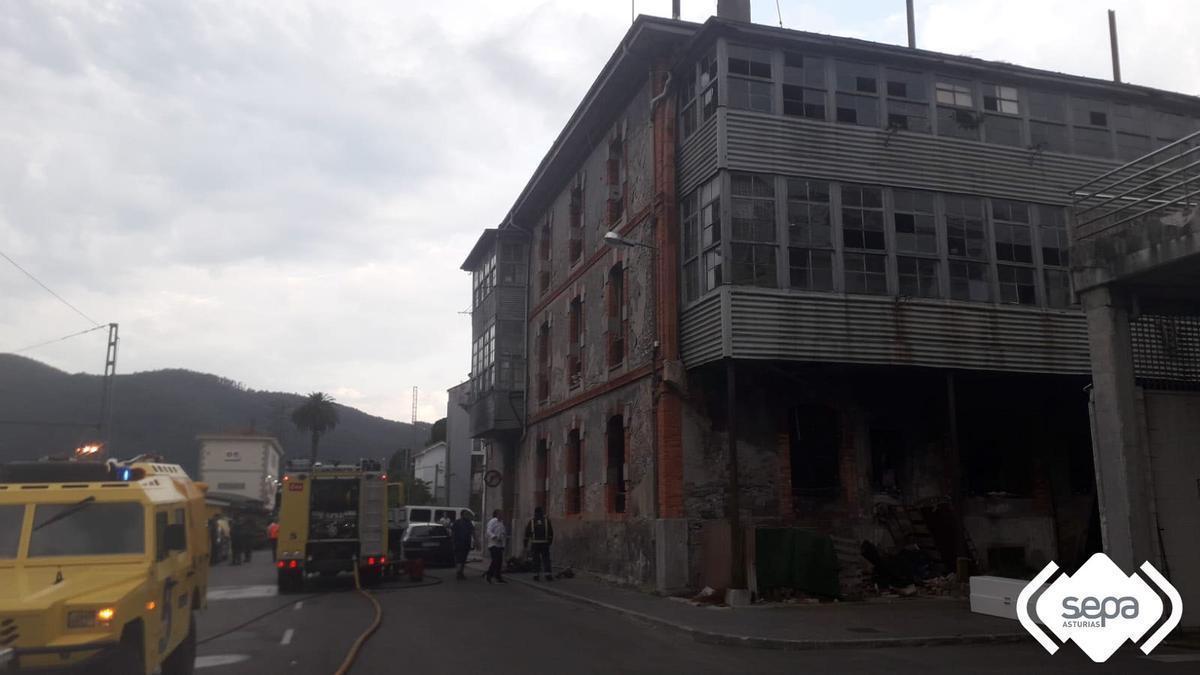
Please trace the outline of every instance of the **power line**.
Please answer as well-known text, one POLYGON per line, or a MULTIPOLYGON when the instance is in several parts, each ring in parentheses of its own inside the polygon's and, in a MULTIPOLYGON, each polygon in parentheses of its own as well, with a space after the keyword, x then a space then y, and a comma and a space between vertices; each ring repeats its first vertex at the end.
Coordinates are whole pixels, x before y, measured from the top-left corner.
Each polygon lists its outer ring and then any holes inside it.
POLYGON ((23 268, 15 261, 1 250, 0 257, 2 257, 40 286, 44 290, 64 304, 90 323, 96 326, 100 326, 99 322, 94 320, 52 290, 31 273, 23 268))
POLYGON ((11 351, 6 353, 16 354, 32 350, 40 347, 59 342, 75 337, 87 334, 108 327, 103 325, 98 325, 92 328, 58 338, 53 339, 42 342, 11 351))

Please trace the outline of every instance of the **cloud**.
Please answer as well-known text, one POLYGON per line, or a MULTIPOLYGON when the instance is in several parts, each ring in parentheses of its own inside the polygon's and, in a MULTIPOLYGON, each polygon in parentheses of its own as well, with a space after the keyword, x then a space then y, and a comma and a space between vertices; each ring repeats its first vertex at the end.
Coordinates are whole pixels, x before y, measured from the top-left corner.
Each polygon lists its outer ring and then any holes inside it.
MULTIPOLYGON (((420 386, 419 416, 428 421, 445 414, 445 389, 466 378, 469 362, 469 278, 457 268, 481 229, 499 222, 629 26, 629 4, 578 0, 438 3, 345 2, 79 2, 19 0, 0 4, 0 215, 0 247, 97 320, 121 322, 120 372, 176 366, 213 372, 263 390, 328 391, 374 414, 408 420, 412 385, 420 386)), ((919 0, 918 37, 923 46, 1104 78, 1108 61, 1103 11, 1084 1, 919 0)), ((1178 0, 1147 6, 1117 1, 1128 80, 1193 93, 1200 91, 1200 46, 1186 38, 1198 11, 1178 0)), ((86 324, 9 266, 0 266, 0 350, 80 331, 86 324)), ((785 26, 897 43, 904 41, 903 15, 891 3, 782 2, 785 26)), ((67 370, 97 372, 104 366, 102 332, 29 353, 67 370)), ((684 18, 700 22, 715 10, 715 3, 684 0, 684 18)), ((774 2, 755 1, 756 20, 775 24, 774 2)), ((637 11, 666 16, 671 2, 641 0, 637 11)))

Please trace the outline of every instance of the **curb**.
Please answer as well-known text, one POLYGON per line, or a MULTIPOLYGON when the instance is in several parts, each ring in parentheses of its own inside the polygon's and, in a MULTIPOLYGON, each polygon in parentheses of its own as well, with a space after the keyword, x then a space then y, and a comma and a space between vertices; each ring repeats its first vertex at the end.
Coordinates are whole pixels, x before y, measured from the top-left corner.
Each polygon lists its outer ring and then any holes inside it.
POLYGON ((920 636, 889 638, 862 638, 819 640, 809 640, 757 637, 707 631, 601 601, 515 576, 509 575, 506 579, 548 594, 558 596, 578 603, 606 609, 683 633, 700 643, 749 648, 786 650, 851 649, 863 649, 1012 643, 1030 640, 1026 633, 997 633, 965 635, 920 636))

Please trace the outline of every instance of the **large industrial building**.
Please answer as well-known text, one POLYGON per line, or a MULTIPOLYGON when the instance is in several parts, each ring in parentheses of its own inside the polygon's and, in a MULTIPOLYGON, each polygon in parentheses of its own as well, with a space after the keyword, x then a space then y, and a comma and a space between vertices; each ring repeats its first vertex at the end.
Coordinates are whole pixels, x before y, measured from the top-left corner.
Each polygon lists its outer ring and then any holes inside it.
POLYGON ((541 505, 556 519, 556 559, 580 568, 659 589, 742 586, 757 527, 797 528, 888 551, 919 535, 949 567, 966 557, 979 569, 1016 573, 1054 560, 1069 568, 1103 542, 1089 410, 1091 371, 1088 324, 1071 284, 1072 189, 1200 129, 1200 99, 1154 89, 903 47, 752 24, 745 3, 720 3, 731 11, 701 24, 638 16, 508 213, 484 232, 462 265, 473 277, 472 387, 457 400, 470 412, 470 434, 486 441, 486 468, 503 477, 485 499, 518 523, 541 505))

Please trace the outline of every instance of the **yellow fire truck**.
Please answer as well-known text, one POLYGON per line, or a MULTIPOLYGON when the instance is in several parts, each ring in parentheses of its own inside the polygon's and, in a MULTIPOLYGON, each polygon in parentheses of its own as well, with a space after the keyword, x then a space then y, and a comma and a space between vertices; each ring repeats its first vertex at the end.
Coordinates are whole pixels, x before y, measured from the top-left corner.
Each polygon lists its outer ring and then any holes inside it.
POLYGON ((0 464, 0 672, 85 672, 89 673, 181 675, 193 673, 196 648, 195 612, 206 605, 209 549, 203 487, 191 481, 181 467, 142 457, 127 463, 58 461, 0 464))
POLYGON ((331 576, 343 571, 358 571, 362 582, 369 584, 378 580, 387 564, 387 477, 378 461, 364 460, 351 464, 327 463, 294 460, 289 463, 283 478, 276 557, 279 591, 284 592, 300 591, 309 573, 331 576))

